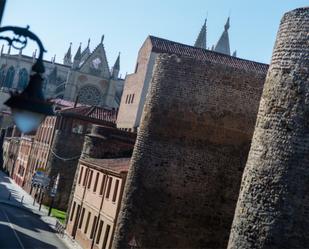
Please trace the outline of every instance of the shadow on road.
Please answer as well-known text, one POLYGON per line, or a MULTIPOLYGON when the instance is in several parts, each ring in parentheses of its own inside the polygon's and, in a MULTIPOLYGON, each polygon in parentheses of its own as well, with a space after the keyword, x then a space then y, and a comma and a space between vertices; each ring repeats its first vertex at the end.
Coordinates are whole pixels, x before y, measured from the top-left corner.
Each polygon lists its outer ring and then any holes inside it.
POLYGON ((0 249, 25 248, 40 249, 38 248, 54 249, 58 249, 54 245, 47 243, 44 242, 26 234, 18 230, 15 230, 15 234, 12 229, 7 225, 0 224, 0 249))

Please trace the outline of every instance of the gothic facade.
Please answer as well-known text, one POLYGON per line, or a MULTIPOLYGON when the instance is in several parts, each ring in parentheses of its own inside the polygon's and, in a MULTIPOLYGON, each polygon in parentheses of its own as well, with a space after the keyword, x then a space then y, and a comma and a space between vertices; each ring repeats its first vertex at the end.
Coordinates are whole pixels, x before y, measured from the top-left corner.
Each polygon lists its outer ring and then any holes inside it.
MULTIPOLYGON (((118 108, 120 103, 123 88, 124 80, 119 77, 120 63, 120 53, 114 65, 110 70, 107 60, 102 36, 101 41, 91 53, 88 40, 87 48, 82 50, 81 43, 73 58, 70 46, 63 59, 63 63, 56 63, 54 58, 50 61, 43 61, 46 71, 44 75, 45 80, 43 90, 47 98, 58 98, 73 101, 77 101, 84 104, 108 108, 118 108)), ((36 52, 31 56, 24 55, 21 50, 18 54, 11 54, 11 48, 9 47, 7 53, 4 53, 2 46, 0 61, 0 92, 1 98, 8 98, 8 91, 22 91, 27 84, 31 73, 31 68, 36 58, 36 52)), ((6 109, 2 105, 1 109, 6 109)))

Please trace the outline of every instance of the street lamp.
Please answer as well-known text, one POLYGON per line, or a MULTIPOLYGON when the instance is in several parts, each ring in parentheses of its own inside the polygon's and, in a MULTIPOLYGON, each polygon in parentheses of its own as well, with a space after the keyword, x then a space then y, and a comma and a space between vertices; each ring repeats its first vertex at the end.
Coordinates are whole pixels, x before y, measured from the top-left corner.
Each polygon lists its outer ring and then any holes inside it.
POLYGON ((10 107, 11 109, 14 122, 21 132, 26 133, 36 130, 47 115, 54 115, 52 103, 45 100, 42 89, 43 83, 42 73, 43 74, 45 70, 43 63, 43 54, 45 50, 41 41, 36 35, 29 30, 29 26, 25 28, 11 26, 7 26, 0 28, 0 33, 8 31, 12 31, 16 36, 12 38, 0 36, 0 40, 6 40, 10 45, 17 49, 23 49, 27 44, 27 38, 29 38, 36 42, 39 48, 39 56, 32 68, 32 75, 27 86, 21 93, 15 92, 16 93, 11 92, 11 96, 4 104, 10 107), (16 42, 17 43, 21 44, 21 47, 15 47, 16 42), (21 39, 22 36, 25 39, 21 39))

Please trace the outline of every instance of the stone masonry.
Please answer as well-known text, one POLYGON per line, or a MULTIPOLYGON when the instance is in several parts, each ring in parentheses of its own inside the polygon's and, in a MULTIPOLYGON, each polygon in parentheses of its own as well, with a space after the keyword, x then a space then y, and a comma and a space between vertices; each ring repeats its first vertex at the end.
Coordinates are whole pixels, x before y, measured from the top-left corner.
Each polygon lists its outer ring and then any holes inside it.
POLYGON ((243 170, 247 158, 260 98, 268 65, 237 59, 229 56, 221 55, 222 63, 176 55, 160 54, 157 60, 140 127, 132 158, 123 201, 113 243, 114 248, 130 248, 134 246, 142 248, 226 248, 238 195, 243 170), (238 65, 247 65, 246 70, 238 65))
POLYGON ((242 181, 240 194, 234 219, 228 248, 233 249, 261 248, 265 249, 302 248, 309 248, 309 167, 309 37, 309 7, 294 10, 285 14, 282 19, 276 41, 271 62, 262 96, 252 143, 242 181))

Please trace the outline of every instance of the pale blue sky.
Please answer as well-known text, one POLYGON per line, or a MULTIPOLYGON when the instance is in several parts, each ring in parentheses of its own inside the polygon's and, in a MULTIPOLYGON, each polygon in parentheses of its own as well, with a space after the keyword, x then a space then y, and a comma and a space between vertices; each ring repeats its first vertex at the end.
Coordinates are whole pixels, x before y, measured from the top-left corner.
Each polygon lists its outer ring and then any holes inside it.
MULTIPOLYGON (((90 48, 93 49, 101 39, 101 35, 105 34, 104 43, 110 68, 112 67, 119 51, 121 52, 121 71, 122 75, 133 72, 138 51, 146 37, 150 34, 186 44, 193 44, 207 14, 208 18, 207 25, 208 29, 207 46, 211 47, 217 41, 223 30, 224 25, 229 14, 231 18, 230 38, 231 50, 237 49, 238 57, 262 62, 269 63, 279 23, 283 14, 290 10, 308 5, 309 0, 218 0, 214 1, 206 0, 159 0, 153 1, 143 0, 22 0, 7 0, 7 4, 3 19, 2 26, 7 25, 30 26, 31 30, 35 32, 41 39, 47 51, 44 58, 49 59, 56 53, 56 61, 60 62, 68 48, 70 42, 73 42, 73 54, 81 41, 85 48, 89 36, 91 40, 90 48)), ((31 55, 36 46, 30 43, 23 53, 31 55)))

